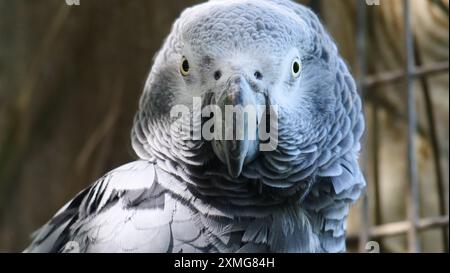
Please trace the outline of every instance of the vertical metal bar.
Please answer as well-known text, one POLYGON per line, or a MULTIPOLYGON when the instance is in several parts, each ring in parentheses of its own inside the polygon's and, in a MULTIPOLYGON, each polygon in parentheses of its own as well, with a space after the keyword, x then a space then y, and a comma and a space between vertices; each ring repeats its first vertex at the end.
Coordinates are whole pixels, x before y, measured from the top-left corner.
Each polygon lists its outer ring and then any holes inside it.
POLYGON ((380 191, 379 174, 380 169, 379 168, 379 155, 380 145, 379 122, 379 106, 377 101, 373 99, 372 105, 373 109, 372 110, 372 121, 373 125, 372 130, 371 152, 372 156, 371 161, 372 159, 373 179, 374 196, 375 208, 375 214, 374 225, 376 226, 382 224, 382 208, 381 204, 382 204, 380 191))
MULTIPOLYGON (((358 88, 361 98, 364 103, 365 91, 365 85, 364 85, 366 74, 366 37, 367 19, 366 17, 367 13, 366 4, 364 0, 357 0, 357 35, 356 39, 357 47, 357 58, 359 71, 358 84, 358 88)), ((368 196, 366 192, 362 198, 361 213, 361 227, 359 237, 359 252, 366 252, 366 245, 369 240, 369 213, 368 196)), ((366 177, 368 162, 368 157, 367 153, 363 153, 362 159, 363 169, 364 176, 366 177)), ((366 133, 362 141, 363 147, 367 147, 366 142, 367 138, 366 133)))
POLYGON ((409 183, 407 189, 407 195, 408 217, 411 223, 411 227, 408 233, 408 247, 410 252, 421 252, 420 240, 417 228, 419 215, 418 211, 419 205, 419 188, 417 174, 417 169, 415 149, 416 119, 415 98, 413 82, 414 80, 413 75, 415 68, 414 46, 413 39, 413 35, 411 27, 411 11, 410 0, 403 0, 405 41, 406 57, 406 84, 408 112, 408 142, 407 146, 408 150, 408 173, 409 183))
MULTIPOLYGON (((433 160, 435 171, 438 195, 439 212, 441 216, 447 215, 444 180, 444 177, 440 160, 441 160, 439 137, 438 136, 437 129, 435 125, 435 120, 432 101, 428 79, 426 75, 422 75, 420 78, 420 83, 422 87, 426 112, 427 121, 429 125, 429 136, 432 147, 433 156, 433 160)), ((448 228, 444 225, 442 229, 443 247, 445 252, 449 252, 449 241, 448 228)), ((416 38, 414 42, 416 65, 419 66, 423 65, 422 57, 418 48, 418 42, 416 38)))

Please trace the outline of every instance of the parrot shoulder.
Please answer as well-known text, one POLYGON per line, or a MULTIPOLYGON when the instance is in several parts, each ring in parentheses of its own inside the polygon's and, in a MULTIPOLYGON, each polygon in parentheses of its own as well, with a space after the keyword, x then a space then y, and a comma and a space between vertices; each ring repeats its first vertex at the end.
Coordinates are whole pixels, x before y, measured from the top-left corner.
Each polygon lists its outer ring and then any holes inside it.
POLYGON ((193 252, 206 250, 209 244, 193 220, 195 212, 179 200, 157 182, 156 168, 154 164, 144 160, 140 160, 122 166, 108 173, 92 185, 81 192, 69 202, 46 224, 33 234, 34 240, 24 252, 176 252, 193 252))

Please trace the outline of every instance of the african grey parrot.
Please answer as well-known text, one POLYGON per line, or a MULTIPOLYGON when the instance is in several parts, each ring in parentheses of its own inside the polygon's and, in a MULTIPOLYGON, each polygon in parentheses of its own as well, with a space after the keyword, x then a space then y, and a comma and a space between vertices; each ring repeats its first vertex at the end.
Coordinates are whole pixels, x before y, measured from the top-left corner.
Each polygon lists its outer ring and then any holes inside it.
MULTIPOLYGON (((361 102, 353 79, 336 46, 314 13, 307 8, 288 0, 215 0, 186 9, 174 24, 170 34, 156 57, 142 95, 132 131, 132 146, 140 159, 111 171, 71 200, 46 224, 34 234, 34 240, 25 252, 345 252, 346 221, 350 205, 356 201, 366 185, 357 161, 364 124, 361 102), (177 105, 193 107, 193 97, 198 97, 207 105, 217 105, 222 109, 227 105, 256 105, 277 106, 277 146, 265 151, 260 150, 256 140, 242 139, 196 139, 183 137, 176 128, 187 122, 184 118, 171 116, 170 111, 177 105)), ((271 118, 266 108, 266 120, 271 118)))

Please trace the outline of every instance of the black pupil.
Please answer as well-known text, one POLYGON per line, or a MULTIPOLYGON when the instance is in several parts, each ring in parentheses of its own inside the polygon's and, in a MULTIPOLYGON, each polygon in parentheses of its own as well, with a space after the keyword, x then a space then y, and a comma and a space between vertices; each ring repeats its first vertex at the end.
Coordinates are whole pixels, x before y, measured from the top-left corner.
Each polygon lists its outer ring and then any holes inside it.
POLYGON ((296 75, 299 71, 300 69, 300 66, 298 62, 294 62, 293 65, 293 71, 296 75))
POLYGON ((187 60, 183 60, 182 64, 182 68, 184 72, 188 72, 189 70, 189 64, 187 60))

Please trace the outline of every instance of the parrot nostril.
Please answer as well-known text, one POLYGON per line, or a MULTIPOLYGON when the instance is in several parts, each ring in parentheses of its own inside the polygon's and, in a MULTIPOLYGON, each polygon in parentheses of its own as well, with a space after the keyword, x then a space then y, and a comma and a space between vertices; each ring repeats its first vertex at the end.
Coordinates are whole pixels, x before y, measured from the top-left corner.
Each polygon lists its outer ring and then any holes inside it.
POLYGON ((260 71, 256 71, 254 74, 254 76, 256 79, 261 80, 263 76, 262 75, 260 71))
POLYGON ((217 70, 214 74, 214 78, 215 80, 219 80, 221 78, 222 74, 220 70, 217 70))

